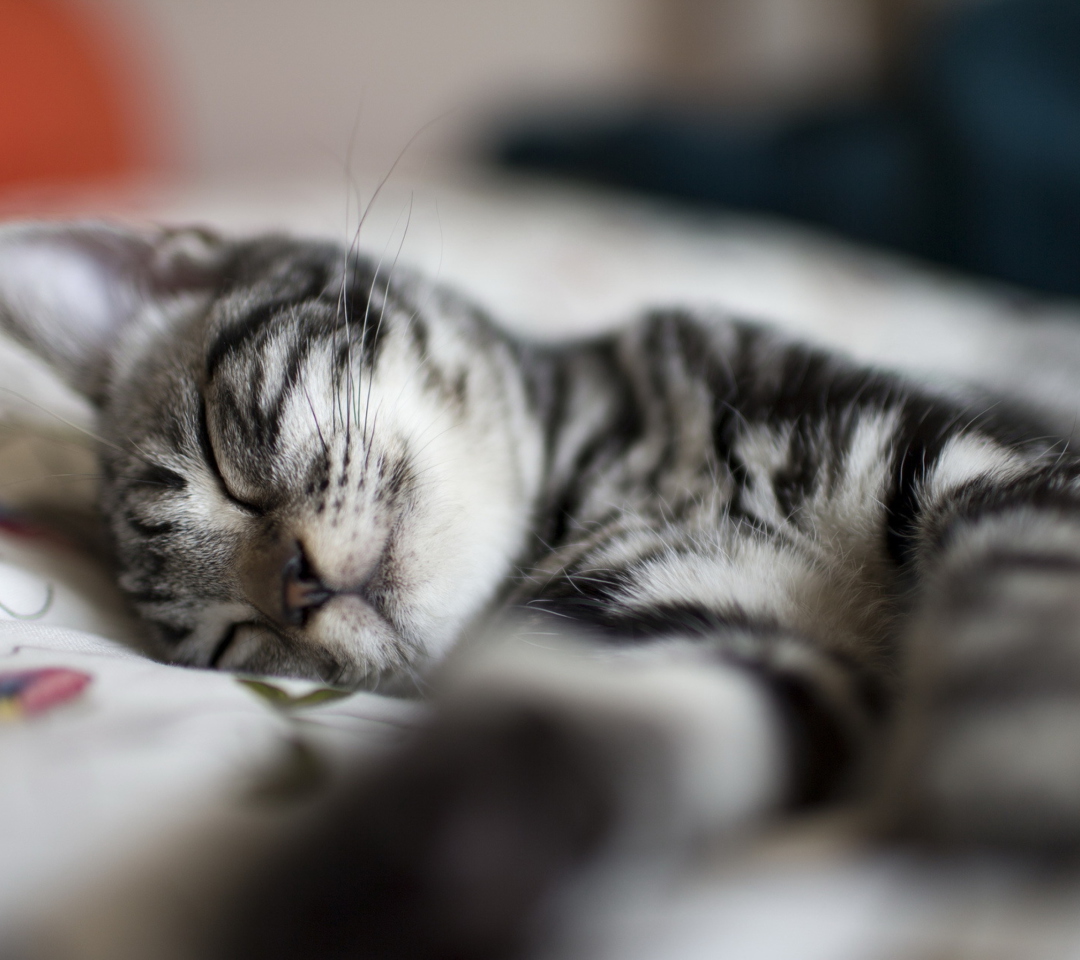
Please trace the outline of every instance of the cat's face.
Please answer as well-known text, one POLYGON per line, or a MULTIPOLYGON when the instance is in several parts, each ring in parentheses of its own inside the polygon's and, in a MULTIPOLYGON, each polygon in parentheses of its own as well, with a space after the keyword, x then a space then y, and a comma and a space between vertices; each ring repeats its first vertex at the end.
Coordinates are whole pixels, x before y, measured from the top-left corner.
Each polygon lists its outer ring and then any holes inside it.
POLYGON ((0 312, 6 327, 53 364, 99 406, 104 474, 102 500, 120 565, 120 583, 148 623, 163 656, 189 664, 318 677, 348 685, 405 676, 441 654, 496 594, 525 542, 539 474, 540 437, 511 348, 467 305, 415 277, 389 278, 374 263, 327 244, 270 238, 228 244, 194 231, 138 236, 103 226, 8 228, 0 233, 0 312))

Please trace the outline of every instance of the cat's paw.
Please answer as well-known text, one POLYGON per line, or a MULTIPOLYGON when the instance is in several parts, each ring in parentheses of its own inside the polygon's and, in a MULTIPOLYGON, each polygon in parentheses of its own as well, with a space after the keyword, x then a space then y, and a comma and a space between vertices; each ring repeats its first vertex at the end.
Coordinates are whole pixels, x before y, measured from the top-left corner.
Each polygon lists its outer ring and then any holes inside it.
POLYGON ((345 791, 267 863, 258 881, 245 890, 228 923, 227 960, 366 958, 373 960, 477 959, 515 956, 527 943, 547 898, 596 850, 610 826, 612 802, 604 759, 554 712, 508 703, 441 716, 374 773, 345 791))
POLYGON ((1080 850, 1080 566, 1066 559, 1020 556, 1006 558, 941 583, 915 622, 910 638, 909 685, 899 718, 896 755, 885 779, 889 820, 905 832, 949 842, 1021 846, 1054 852, 1080 850))
POLYGON ((383 960, 471 960, 514 956, 581 907, 573 902, 610 877, 654 876, 705 832, 745 830, 780 801, 782 752, 767 693, 752 676, 701 657, 613 655, 607 650, 559 644, 548 635, 543 648, 525 644, 469 658, 458 671, 448 671, 432 723, 328 807, 267 866, 259 881, 246 890, 230 924, 228 960, 361 957, 383 960))

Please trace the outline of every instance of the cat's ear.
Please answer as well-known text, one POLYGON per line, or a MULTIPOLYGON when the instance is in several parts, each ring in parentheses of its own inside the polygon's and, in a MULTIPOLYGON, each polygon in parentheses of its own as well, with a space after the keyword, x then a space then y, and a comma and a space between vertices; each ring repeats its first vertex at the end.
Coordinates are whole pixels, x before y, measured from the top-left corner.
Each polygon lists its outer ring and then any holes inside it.
POLYGON ((188 292, 209 289, 218 284, 223 263, 223 242, 203 230, 139 232, 111 224, 83 222, 79 223, 34 223, 0 226, 0 328, 48 362, 68 384, 95 402, 102 400, 111 356, 127 328, 155 304, 188 292))

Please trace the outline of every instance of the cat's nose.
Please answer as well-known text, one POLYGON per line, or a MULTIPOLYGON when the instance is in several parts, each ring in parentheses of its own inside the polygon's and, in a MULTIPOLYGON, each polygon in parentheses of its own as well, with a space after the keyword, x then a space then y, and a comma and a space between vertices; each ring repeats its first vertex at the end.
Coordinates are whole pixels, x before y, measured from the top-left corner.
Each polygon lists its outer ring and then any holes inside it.
POLYGON ((295 549, 285 560, 281 576, 281 608, 284 621, 293 626, 303 625, 308 613, 322 606, 333 596, 334 592, 324 584, 313 569, 301 544, 297 543, 295 549))
POLYGON ((262 615, 286 628, 303 626, 309 614, 325 604, 334 596, 335 591, 326 585, 310 560, 301 541, 289 535, 272 534, 248 544, 237 558, 243 588, 248 600, 262 615))

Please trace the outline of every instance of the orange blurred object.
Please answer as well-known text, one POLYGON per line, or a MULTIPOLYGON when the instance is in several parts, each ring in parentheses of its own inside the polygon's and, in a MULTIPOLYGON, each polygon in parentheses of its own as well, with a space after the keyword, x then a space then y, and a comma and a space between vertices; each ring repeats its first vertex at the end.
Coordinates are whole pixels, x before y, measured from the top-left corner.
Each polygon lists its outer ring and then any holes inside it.
POLYGON ((63 185, 118 179, 149 170, 158 158, 147 101, 147 88, 132 52, 125 45, 123 32, 92 14, 90 5, 65 3, 60 0, 0 0, 0 189, 22 184, 63 185))

